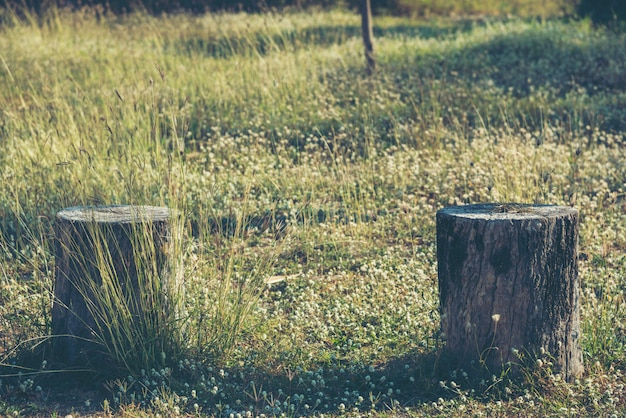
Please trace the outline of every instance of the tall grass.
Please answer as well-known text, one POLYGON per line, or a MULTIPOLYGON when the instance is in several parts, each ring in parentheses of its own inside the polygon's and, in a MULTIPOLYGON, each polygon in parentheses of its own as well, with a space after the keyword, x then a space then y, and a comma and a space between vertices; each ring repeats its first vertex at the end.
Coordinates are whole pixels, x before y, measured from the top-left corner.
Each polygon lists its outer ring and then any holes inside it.
POLYGON ((164 367, 167 357, 174 359, 180 356, 186 346, 184 342, 186 321, 183 316, 184 294, 181 259, 182 239, 176 215, 171 216, 171 227, 161 219, 153 219, 139 208, 130 212, 127 223, 117 225, 108 220, 89 221, 93 212, 87 212, 83 220, 69 226, 66 219, 57 228, 57 271, 52 329, 55 346, 56 353, 72 366, 82 362, 82 369, 89 365, 101 373, 128 373, 139 376, 140 371, 158 366, 164 367), (77 336, 71 345, 65 333, 77 336))
MULTIPOLYGON (((0 30, 0 279, 0 319, 5 330, 2 348, 48 333, 54 263, 50 245, 53 216, 62 207, 93 204, 129 204, 166 206, 181 214, 182 239, 172 255, 183 264, 185 293, 182 321, 167 336, 183 335, 180 350, 156 344, 143 360, 113 346, 111 351, 122 353, 120 381, 110 399, 119 413, 132 416, 140 406, 156 413, 259 414, 372 413, 465 415, 470 411, 492 415, 620 414, 624 411, 623 358, 623 224, 626 169, 624 162, 624 34, 595 29, 585 22, 501 20, 437 20, 426 22, 386 17, 375 20, 379 74, 371 79, 364 72, 357 15, 343 11, 255 15, 237 14, 150 17, 138 14, 122 18, 90 15, 89 10, 77 13, 58 12, 41 21, 3 26, 0 30), (573 204, 581 214, 581 262, 583 342, 589 373, 578 383, 566 386, 550 369, 548 356, 526 374, 528 381, 514 384, 501 375, 485 378, 445 370, 437 353, 442 345, 437 307, 434 213, 442 206, 486 201, 573 204), (288 278, 270 288, 262 283, 267 275, 288 278), (162 369, 161 350, 166 353, 168 371, 162 369)), ((120 341, 146 341, 137 328, 120 325, 120 341)), ((108 325, 128 317, 103 319, 103 341, 111 340, 108 325)), ((102 246, 101 265, 107 271, 107 250, 102 246)), ((151 284, 151 264, 144 269, 146 283, 151 284)), ((151 250, 137 243, 139 256, 151 250)), ((7 380, 2 385, 18 388, 20 383, 7 380)))
MULTIPOLYGON (((128 232, 131 248, 119 248, 120 244, 95 226, 87 232, 93 247, 80 252, 69 242, 68 253, 82 255, 83 260, 73 259, 73 265, 83 269, 81 278, 73 283, 85 297, 91 318, 91 338, 107 361, 90 365, 98 372, 139 375, 141 371, 175 364, 180 359, 195 352, 219 357, 230 351, 264 286, 263 277, 271 263, 272 255, 260 257, 256 269, 243 268, 237 239, 245 241, 245 216, 237 218, 234 240, 216 253, 206 249, 212 245, 211 222, 224 216, 209 205, 200 211, 188 198, 185 140, 189 138, 188 98, 179 100, 171 94, 179 87, 167 85, 168 74, 157 52, 142 75, 130 81, 132 88, 126 89, 116 83, 121 74, 111 70, 114 62, 126 61, 131 72, 147 57, 143 56, 129 62, 123 51, 93 55, 75 50, 74 30, 87 24, 88 16, 52 14, 41 26, 33 20, 30 27, 16 21, 12 28, 6 28, 2 39, 17 48, 26 47, 34 55, 2 56, 5 103, 9 105, 2 117, 3 175, 2 223, 3 247, 5 255, 22 263, 34 256, 45 258, 45 265, 32 266, 33 270, 42 269, 41 306, 48 322, 54 272, 49 245, 54 239, 52 230, 54 214, 65 207, 116 204, 168 206, 172 214, 167 255, 169 262, 167 272, 157 260, 161 250, 155 248, 154 236, 142 221, 128 232), (196 286, 204 290, 198 305, 185 306, 183 286, 196 286), (57 37, 59 50, 36 53, 37 45, 49 36, 57 37), (128 258, 138 264, 132 270, 120 269, 114 254, 130 252, 128 258), (12 68, 33 59, 39 62, 27 73, 19 74, 12 68), (22 75, 30 78, 22 88, 16 85, 22 75), (67 72, 59 67, 66 58, 72 68, 67 72), (117 86, 103 93, 102 87, 111 81, 117 86), (29 185, 31 175, 41 179, 41 183, 29 185), (35 37, 22 38, 22 33, 34 30, 35 37)), ((113 47, 119 40, 104 40, 101 30, 108 31, 113 22, 94 22, 93 45, 96 49, 113 47)), ((29 330, 36 335, 45 330, 49 323, 38 330, 29 330)), ((6 282, 12 282, 11 272, 5 271, 6 282)), ((158 42, 157 34, 146 43, 158 42)))

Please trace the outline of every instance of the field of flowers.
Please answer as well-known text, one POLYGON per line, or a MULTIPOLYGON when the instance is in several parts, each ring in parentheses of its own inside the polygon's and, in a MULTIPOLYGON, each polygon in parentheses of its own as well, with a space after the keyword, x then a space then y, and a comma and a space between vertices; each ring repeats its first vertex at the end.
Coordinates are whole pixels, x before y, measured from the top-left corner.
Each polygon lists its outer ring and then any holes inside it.
MULTIPOLYGON (((107 17, 88 12, 53 12, 24 22, 3 14, 0 29, 0 416, 307 416, 620 416, 626 414, 626 150, 626 35, 581 21, 501 19, 441 19, 421 21, 387 17, 375 18, 377 74, 366 76, 358 16, 347 12, 285 13, 107 17), (435 212, 444 206, 480 202, 514 202, 571 205, 580 210, 580 270, 585 376, 570 384, 563 382, 546 357, 512 381, 505 371, 451 371, 442 363, 438 308, 435 212), (168 206, 182 215, 183 238, 174 255, 183 259, 185 316, 171 328, 172 345, 129 366, 112 350, 106 368, 93 364, 76 371, 57 361, 50 351, 51 309, 55 270, 53 216, 65 206, 129 204, 168 206)), ((149 350, 137 344, 126 351, 149 350)))

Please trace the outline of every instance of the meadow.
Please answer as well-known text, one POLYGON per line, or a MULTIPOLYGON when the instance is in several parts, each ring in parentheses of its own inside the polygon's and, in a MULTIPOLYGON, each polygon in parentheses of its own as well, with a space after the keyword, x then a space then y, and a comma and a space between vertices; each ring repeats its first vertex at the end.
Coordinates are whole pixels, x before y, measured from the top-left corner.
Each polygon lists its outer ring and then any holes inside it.
POLYGON ((0 34, 0 414, 8 416, 309 416, 618 416, 626 414, 626 303, 626 151, 626 36, 622 32, 593 27, 587 20, 494 18, 412 20, 392 17, 375 17, 377 74, 366 76, 358 15, 345 11, 153 17, 138 13, 120 19, 87 10, 72 13, 52 10, 43 17, 20 20, 9 13, 2 14, 0 34), (580 210, 580 271, 585 375, 565 384, 546 358, 525 369, 523 379, 511 379, 505 371, 449 371, 440 360, 444 342, 439 332, 435 215, 441 207, 480 202, 514 202, 571 205, 580 210), (51 309, 55 270, 53 231, 55 213, 71 205, 131 204, 165 206, 180 212, 182 237, 173 255, 182 259, 185 315, 168 330, 171 343, 155 351, 139 344, 129 348, 137 357, 112 351, 106 367, 69 368, 50 356, 51 309))

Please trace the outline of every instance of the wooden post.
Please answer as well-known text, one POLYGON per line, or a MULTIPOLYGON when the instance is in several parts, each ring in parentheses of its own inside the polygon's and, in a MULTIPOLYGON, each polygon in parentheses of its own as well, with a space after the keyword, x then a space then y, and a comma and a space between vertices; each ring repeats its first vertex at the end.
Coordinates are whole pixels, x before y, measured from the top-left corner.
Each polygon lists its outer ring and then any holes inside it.
POLYGON ((167 248, 170 238, 168 208, 147 206, 104 206, 99 207, 71 207, 58 212, 56 218, 56 272, 52 313, 52 327, 55 353, 60 360, 71 365, 85 364, 94 360, 96 353, 103 351, 102 345, 113 336, 116 316, 126 314, 136 318, 145 315, 155 315, 154 322, 158 324, 160 312, 145 312, 145 301, 151 298, 157 304, 167 298, 167 294, 138 295, 139 292, 163 293, 168 289, 164 282, 160 288, 146 288, 145 281, 146 273, 159 275, 158 280, 168 280, 165 273, 167 248), (121 307, 121 312, 105 312, 107 307, 121 307), (113 298, 103 302, 102 298, 113 298))
POLYGON ((560 206, 506 204, 480 204, 441 209, 437 214, 437 247, 440 306, 446 351, 452 367, 486 366, 490 372, 496 373, 510 361, 514 370, 520 362, 520 354, 531 359, 544 351, 552 355, 556 371, 569 381, 583 373, 582 353, 580 342, 579 282, 577 266, 578 212, 575 208, 560 206))
POLYGON ((373 38, 374 40, 371 6, 370 0, 361 0, 361 17, 362 35, 365 51, 367 75, 372 75, 375 71, 376 64, 374 52, 373 38))

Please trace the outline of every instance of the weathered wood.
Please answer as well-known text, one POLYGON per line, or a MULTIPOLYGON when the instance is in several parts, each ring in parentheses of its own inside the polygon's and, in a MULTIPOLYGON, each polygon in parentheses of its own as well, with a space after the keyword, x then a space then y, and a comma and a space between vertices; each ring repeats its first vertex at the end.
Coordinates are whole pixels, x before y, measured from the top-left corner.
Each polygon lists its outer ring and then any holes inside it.
POLYGON ((102 350, 102 343, 107 337, 107 328, 114 325, 107 323, 106 316, 114 317, 116 313, 98 314, 103 307, 100 300, 93 300, 95 292, 104 287, 103 278, 115 294, 117 289, 125 308, 133 315, 139 316, 153 313, 143 312, 145 297, 162 298, 163 295, 137 295, 141 291, 146 292, 145 285, 139 286, 139 281, 145 280, 146 269, 160 275, 162 280, 166 280, 167 274, 161 274, 166 267, 167 247, 170 240, 169 221, 169 212, 167 208, 147 206, 103 206, 99 207, 70 207, 59 212, 56 217, 56 272, 52 313, 52 330, 54 337, 54 351, 59 359, 69 364, 81 364, 93 360, 93 354, 102 350), (137 259, 136 254, 141 254, 141 259, 137 259))
POLYGON ((530 359, 545 351, 552 356, 556 371, 569 381, 583 372, 582 352, 580 342, 579 282, 577 266, 578 212, 575 208, 560 206, 506 204, 483 204, 444 208, 437 213, 437 247, 440 306, 447 356, 455 367, 468 367, 472 364, 484 366, 495 373, 510 361, 514 370, 520 362, 519 353, 530 359))

